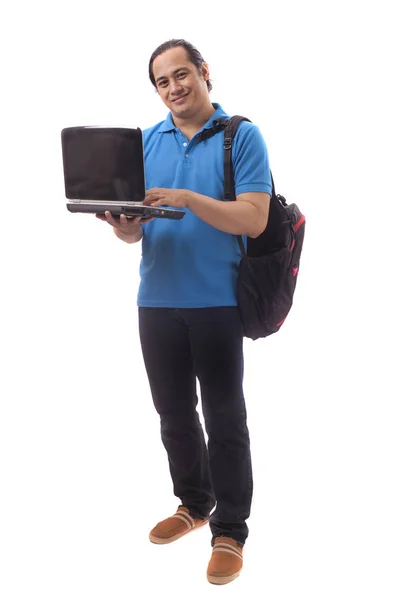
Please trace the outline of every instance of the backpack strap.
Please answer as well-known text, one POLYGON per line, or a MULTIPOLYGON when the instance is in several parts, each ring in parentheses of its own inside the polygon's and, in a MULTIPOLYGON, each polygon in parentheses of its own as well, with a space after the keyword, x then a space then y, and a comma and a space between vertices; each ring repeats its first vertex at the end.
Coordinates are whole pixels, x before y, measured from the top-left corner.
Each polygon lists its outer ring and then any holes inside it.
POLYGON ((227 119, 218 119, 212 121, 212 127, 210 128, 205 129, 196 135, 196 137, 198 141, 202 141, 207 139, 211 137, 217 133, 223 130, 224 130, 227 119))
MULTIPOLYGON (((236 201, 235 187, 235 183, 232 160, 232 141, 241 122, 246 121, 250 122, 250 120, 245 117, 235 115, 225 122, 224 135, 224 200, 231 201, 236 201)), ((243 239, 241 235, 236 236, 241 252, 242 256, 246 256, 246 251, 244 246, 243 239)))
MULTIPOLYGON (((235 200, 236 198, 234 186, 234 178, 231 153, 232 141, 238 127, 242 121, 246 121, 251 122, 248 118, 236 115, 230 119, 225 121, 225 131, 224 148, 225 152, 224 163, 224 180, 229 183, 225 187, 225 191, 224 200, 235 200)), ((271 171, 272 191, 271 196, 275 196, 275 188, 272 173, 271 171)))
POLYGON ((224 134, 224 200, 232 201, 236 200, 235 189, 235 184, 232 161, 232 141, 241 122, 246 121, 250 122, 250 120, 244 117, 236 115, 225 121, 224 134))
MULTIPOLYGON (((220 119, 212 121, 212 127, 204 130, 196 136, 199 141, 206 140, 222 130, 224 131, 224 200, 231 201, 236 201, 234 174, 232 160, 232 141, 241 122, 244 121, 252 122, 247 118, 239 115, 235 115, 229 119, 220 119)), ((247 254, 243 242, 242 236, 238 235, 236 237, 243 257, 247 254)), ((271 198, 275 196, 275 188, 271 171, 272 189, 272 193, 271 198)))

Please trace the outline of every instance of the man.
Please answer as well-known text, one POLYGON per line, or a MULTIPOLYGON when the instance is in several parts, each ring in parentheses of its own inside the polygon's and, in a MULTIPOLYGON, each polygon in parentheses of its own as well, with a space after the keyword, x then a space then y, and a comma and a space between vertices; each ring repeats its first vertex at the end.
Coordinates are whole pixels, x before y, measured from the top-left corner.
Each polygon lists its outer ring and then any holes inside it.
POLYGON ((236 284, 240 254, 236 235, 258 237, 266 227, 269 209, 271 183, 267 149, 258 128, 251 123, 242 122, 234 139, 232 151, 237 202, 223 202, 223 131, 206 140, 197 138, 198 132, 212 127, 213 120, 227 116, 219 104, 211 103, 209 95, 211 88, 209 68, 195 47, 183 40, 172 40, 158 47, 150 59, 149 76, 161 99, 170 111, 166 120, 143 132, 146 176, 146 204, 182 208, 187 212, 181 221, 149 219, 141 223, 139 218, 130 220, 123 216, 117 221, 108 213, 101 218, 113 226, 115 234, 126 243, 142 242, 141 280, 138 297, 140 340, 154 404, 160 418, 162 440, 167 452, 174 491, 181 503, 176 514, 157 524, 150 533, 150 541, 160 544, 172 542, 193 529, 209 523, 212 534, 212 553, 207 572, 210 583, 223 584, 233 580, 241 571, 252 497, 252 473, 249 436, 243 392, 243 331, 237 305, 236 284), (203 413, 208 437, 207 447, 197 411, 196 377, 200 384, 203 413))

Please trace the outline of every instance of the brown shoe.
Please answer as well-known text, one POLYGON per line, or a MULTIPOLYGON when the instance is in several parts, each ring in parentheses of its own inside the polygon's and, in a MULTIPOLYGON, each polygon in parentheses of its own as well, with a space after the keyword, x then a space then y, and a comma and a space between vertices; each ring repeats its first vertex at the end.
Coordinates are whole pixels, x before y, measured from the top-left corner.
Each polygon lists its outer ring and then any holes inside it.
POLYGON ((187 508, 179 505, 177 512, 172 516, 158 523, 151 531, 149 535, 150 541, 156 544, 165 544, 170 543, 180 538, 192 530, 203 526, 208 523, 208 519, 204 519, 204 520, 191 517, 187 508))
POLYGON ((217 537, 215 541, 207 571, 207 578, 210 583, 220 585, 229 583, 239 576, 243 564, 242 549, 234 539, 227 537, 217 537))

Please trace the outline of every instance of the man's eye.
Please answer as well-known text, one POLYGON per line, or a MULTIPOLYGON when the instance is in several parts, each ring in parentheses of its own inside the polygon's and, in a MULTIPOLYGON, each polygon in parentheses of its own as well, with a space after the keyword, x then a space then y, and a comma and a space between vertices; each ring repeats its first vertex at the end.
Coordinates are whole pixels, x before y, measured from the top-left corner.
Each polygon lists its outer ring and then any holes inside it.
POLYGON ((157 84, 161 87, 165 87, 167 85, 167 81, 162 81, 157 84))
POLYGON ((186 76, 186 73, 179 73, 177 76, 177 78, 182 78, 186 76))

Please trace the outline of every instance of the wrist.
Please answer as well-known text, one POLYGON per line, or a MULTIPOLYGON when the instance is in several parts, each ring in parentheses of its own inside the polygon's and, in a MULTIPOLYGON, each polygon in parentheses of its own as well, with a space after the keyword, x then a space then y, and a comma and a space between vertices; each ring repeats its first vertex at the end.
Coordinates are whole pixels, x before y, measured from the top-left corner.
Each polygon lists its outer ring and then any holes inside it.
POLYGON ((189 190, 185 190, 185 204, 188 209, 192 210, 193 203, 195 203, 196 199, 196 194, 193 192, 189 190))
POLYGON ((122 233, 119 229, 114 227, 114 234, 121 240, 125 242, 130 244, 135 243, 141 240, 143 236, 143 229, 141 225, 140 228, 134 233, 122 233))

